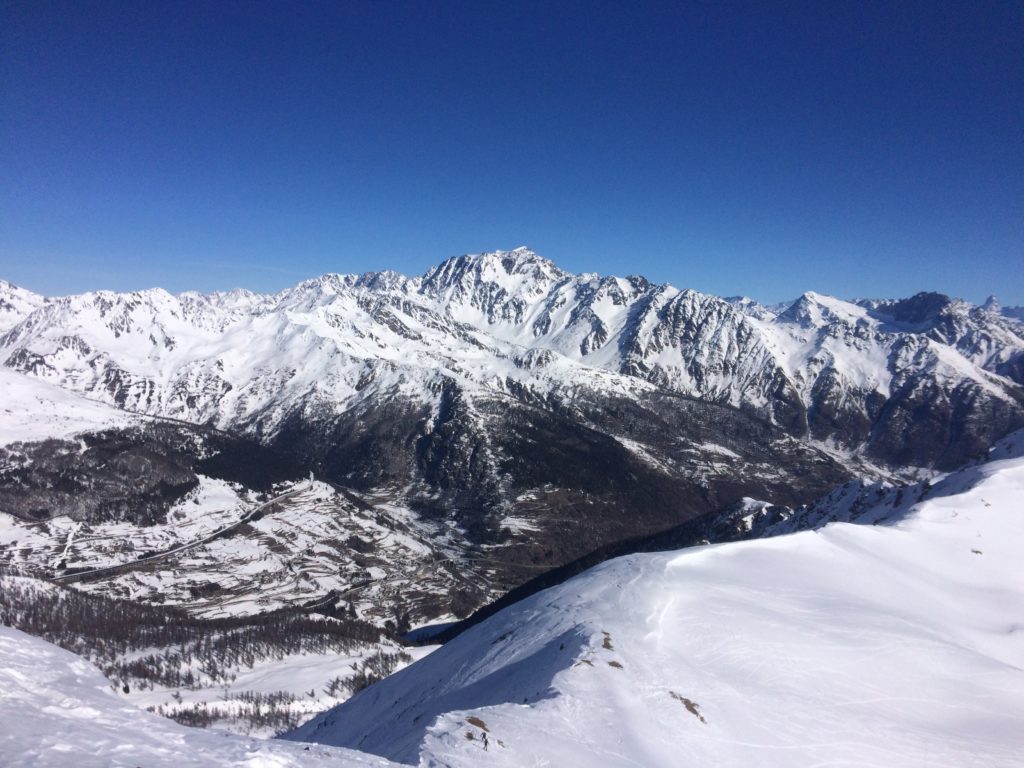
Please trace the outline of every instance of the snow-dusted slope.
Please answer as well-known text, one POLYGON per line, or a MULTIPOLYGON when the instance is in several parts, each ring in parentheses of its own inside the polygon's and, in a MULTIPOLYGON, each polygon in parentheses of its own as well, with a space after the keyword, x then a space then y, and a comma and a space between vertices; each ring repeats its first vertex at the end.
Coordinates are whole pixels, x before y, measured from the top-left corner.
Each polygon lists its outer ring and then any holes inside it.
POLYGON ((94 666, 75 655, 13 629, 0 626, 0 746, 0 763, 7 766, 102 768, 145 766, 149 768, 210 768, 214 767, 283 768, 294 766, 389 766, 385 759, 348 750, 250 739, 224 733, 185 727, 125 703, 111 691, 110 684, 94 666))
POLYGON ((1024 539, 1024 437, 1018 433, 997 449, 989 463, 953 474, 930 489, 925 499, 883 525, 831 524, 819 530, 741 543, 701 547, 677 553, 631 556, 608 562, 560 586, 538 594, 476 626, 428 657, 299 728, 292 738, 361 748, 408 764, 435 765, 751 766, 836 765, 907 766, 1019 766, 1024 746, 1024 574, 1019 566, 1024 539))
MULTIPOLYGON (((310 604, 350 606, 361 618, 381 624, 407 613, 414 622, 449 618, 442 607, 459 591, 486 589, 489 581, 477 573, 472 561, 455 566, 460 559, 459 542, 437 527, 420 523, 409 510, 386 503, 373 505, 349 492, 349 498, 324 483, 300 483, 278 489, 283 492, 272 501, 259 502, 234 484, 199 475, 197 487, 169 509, 165 522, 138 526, 123 521, 84 523, 58 515, 44 525, 0 514, 0 565, 52 578, 85 591, 115 598, 182 607, 194 616, 213 617, 248 615, 310 604)), ((501 591, 483 593, 480 599, 494 599, 501 591)))

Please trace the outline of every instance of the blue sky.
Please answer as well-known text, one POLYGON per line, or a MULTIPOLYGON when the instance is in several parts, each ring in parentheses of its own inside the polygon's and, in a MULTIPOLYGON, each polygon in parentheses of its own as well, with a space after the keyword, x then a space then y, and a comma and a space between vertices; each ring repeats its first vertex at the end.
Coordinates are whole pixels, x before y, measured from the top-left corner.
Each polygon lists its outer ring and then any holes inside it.
POLYGON ((526 244, 569 270, 631 274, 724 295, 744 294, 777 302, 810 290, 848 297, 905 295, 934 289, 977 301, 994 292, 1007 304, 1024 304, 1024 5, 1010 2, 792 3, 345 2, 315 3, 34 2, 0 5, 0 276, 48 295, 102 288, 280 289, 312 274, 390 269, 416 274, 449 256, 526 244))

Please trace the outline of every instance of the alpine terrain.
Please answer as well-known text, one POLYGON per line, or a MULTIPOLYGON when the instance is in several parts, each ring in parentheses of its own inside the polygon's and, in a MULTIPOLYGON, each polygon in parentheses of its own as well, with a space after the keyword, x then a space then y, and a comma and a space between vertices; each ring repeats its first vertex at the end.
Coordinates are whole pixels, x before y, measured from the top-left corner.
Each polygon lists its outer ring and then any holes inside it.
POLYGON ((302 726, 287 738, 352 747, 412 765, 434 765, 771 766, 846 764, 881 766, 1018 765, 1024 748, 1024 586, 1018 562, 1024 522, 1019 504, 1024 488, 1024 433, 998 446, 988 463, 957 472, 930 487, 919 486, 898 499, 878 493, 855 517, 861 524, 833 523, 775 538, 619 558, 517 604, 459 636, 427 658, 302 726))
MULTIPOLYGON (((814 705, 807 681, 830 679, 821 695, 846 702, 851 716, 834 740, 857 746, 856 727, 878 726, 913 689, 922 692, 921 723, 893 714, 888 727, 914 731, 891 741, 923 764, 926 744, 940 729, 953 674, 969 675, 963 707, 1019 670, 1017 631, 980 612, 969 640, 935 649, 956 634, 952 611, 899 626, 895 614, 914 604, 916 578, 964 598, 972 579, 1005 580, 1007 601, 1019 599, 1000 547, 970 546, 962 563, 945 549, 969 535, 959 511, 946 529, 942 498, 970 499, 979 537, 1018 537, 1007 490, 990 512, 969 490, 1017 477, 1005 438, 1024 427, 1024 326, 1019 308, 972 304, 929 292, 898 300, 843 300, 809 292, 779 307, 654 284, 644 278, 569 273, 526 248, 452 258, 414 278, 392 272, 319 276, 276 294, 135 292, 43 297, 0 280, 0 621, 80 654, 100 668, 122 699, 191 725, 216 725, 245 734, 276 735, 333 706, 345 708, 295 732, 303 738, 365 750, 402 763, 473 764, 490 732, 488 759, 514 764, 559 758, 572 740, 592 742, 597 762, 616 764, 614 739, 640 739, 653 750, 641 764, 670 764, 660 745, 681 727, 697 728, 692 757, 750 765, 743 743, 774 746, 782 763, 824 758, 813 750, 787 753, 787 729, 772 719, 772 737, 739 731, 742 718, 769 711, 805 724, 801 699, 833 728, 840 714, 814 705), (906 675, 898 690, 884 684, 896 667, 883 665, 876 678, 853 671, 862 655, 910 665, 908 647, 951 672, 934 684, 906 675), (868 588, 891 580, 892 600, 881 605, 868 588), (484 729, 457 712, 491 707, 484 729), (551 738, 524 746, 526 724, 551 738), (664 692, 654 671, 660 666, 676 675, 664 692), (815 662, 794 677, 800 648, 815 662), (382 684, 372 683, 427 656, 382 684), (859 640, 841 640, 856 623, 859 640)), ((57 670, 15 705, 39 707, 71 678, 57 670)), ((987 764, 1003 761, 1010 743, 997 717, 987 764)), ((3 637, 15 666, 34 644, 12 630, 3 637)), ((955 728, 944 732, 952 755, 965 749, 955 728)), ((48 648, 55 670, 69 659, 48 648)), ((1020 700, 999 693, 1006 713, 1020 700)), ((121 706, 104 694, 92 707, 121 706)))
MULTIPOLYGON (((6 723, 23 723, 0 734, 2 753, 19 765, 146 766, 211 765, 393 765, 454 766, 556 764, 672 766, 693 762, 730 766, 847 763, 882 766, 1017 765, 1024 746, 1024 639, 1018 619, 1024 608, 1019 552, 1024 526, 1018 503, 1024 488, 1024 432, 997 444, 987 460, 932 484, 921 482, 896 492, 840 493, 801 515, 777 515, 775 538, 618 558, 519 603, 468 630, 424 659, 305 724, 282 740, 268 742, 183 728, 119 701, 99 673, 80 658, 12 629, 0 628, 0 709, 6 723)), ((279 663, 280 674, 303 674, 304 658, 279 663)))

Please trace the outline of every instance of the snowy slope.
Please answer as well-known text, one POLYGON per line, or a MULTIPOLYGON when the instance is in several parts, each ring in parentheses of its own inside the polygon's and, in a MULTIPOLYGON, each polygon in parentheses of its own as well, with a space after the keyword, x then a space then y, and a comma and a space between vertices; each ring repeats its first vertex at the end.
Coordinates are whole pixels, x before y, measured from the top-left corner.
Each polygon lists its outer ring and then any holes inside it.
POLYGON ((122 522, 82 524, 61 515, 42 525, 0 516, 0 563, 66 581, 83 590, 111 597, 184 607, 194 616, 215 617, 247 615, 316 603, 351 605, 358 617, 381 624, 401 613, 409 613, 414 621, 452 618, 439 611, 446 598, 471 582, 484 583, 469 564, 457 569, 449 561, 458 559, 458 544, 435 526, 419 523, 408 510, 388 504, 360 507, 326 484, 304 482, 282 490, 282 496, 254 519, 248 514, 259 505, 230 484, 200 476, 200 485, 171 509, 166 523, 138 526, 122 522), (53 567, 60 560, 71 573, 121 566, 81 580, 53 567), (158 559, 137 560, 143 553, 167 551, 180 548, 158 559), (230 535, 211 535, 236 526, 230 535))
POLYGON ((349 698, 353 691, 429 653, 432 647, 404 648, 369 625, 343 617, 329 621, 295 612, 252 621, 219 622, 190 619, 180 612, 141 606, 137 603, 84 597, 57 584, 11 573, 0 570, 0 625, 12 627, 55 644, 97 665, 118 697, 186 725, 217 728, 239 734, 268 738, 293 728, 310 717, 349 698))
POLYGON ((44 304, 45 298, 37 294, 14 285, 0 278, 0 334, 4 333, 15 325, 19 323, 33 311, 44 304))
POLYGON ((989 463, 951 475, 930 489, 925 499, 883 525, 834 524, 788 536, 653 555, 635 555, 608 562, 560 586, 538 594, 476 626, 426 658, 299 728, 292 738, 361 748, 408 764, 437 765, 751 766, 836 765, 908 766, 1019 765, 1024 746, 1024 575, 1019 565, 1024 536, 1024 437, 1018 433, 995 451, 989 463))
POLYGON ((349 750, 263 741, 182 726, 122 702, 111 690, 109 682, 89 663, 46 642, 7 627, 0 627, 0 724, 0 763, 7 766, 106 768, 115 766, 157 768, 215 767, 282 768, 293 766, 392 766, 392 762, 349 750))
POLYGON ((140 423, 141 419, 106 403, 92 400, 78 394, 7 368, 0 367, 0 445, 43 440, 50 438, 66 438, 79 433, 114 427, 124 427, 140 423))

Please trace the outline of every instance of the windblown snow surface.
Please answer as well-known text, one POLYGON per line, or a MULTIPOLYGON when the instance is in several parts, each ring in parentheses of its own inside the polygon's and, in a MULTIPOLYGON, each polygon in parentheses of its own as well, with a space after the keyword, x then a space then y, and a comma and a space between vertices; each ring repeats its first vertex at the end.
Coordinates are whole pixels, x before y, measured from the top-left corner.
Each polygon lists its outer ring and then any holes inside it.
POLYGON ((72 766, 79 768, 130 766, 181 768, 290 768, 300 766, 391 766, 387 760, 345 749, 257 740, 220 732, 185 727, 119 700, 102 674, 88 662, 71 653, 9 627, 0 627, 0 765, 7 767, 72 766))
POLYGON ((288 738, 356 748, 420 766, 841 766, 1020 766, 1024 760, 1024 546, 1024 435, 1018 433, 995 450, 989 463, 953 474, 928 490, 925 500, 882 525, 830 524, 820 529, 775 538, 616 559, 501 612, 422 660, 297 729, 288 738))

